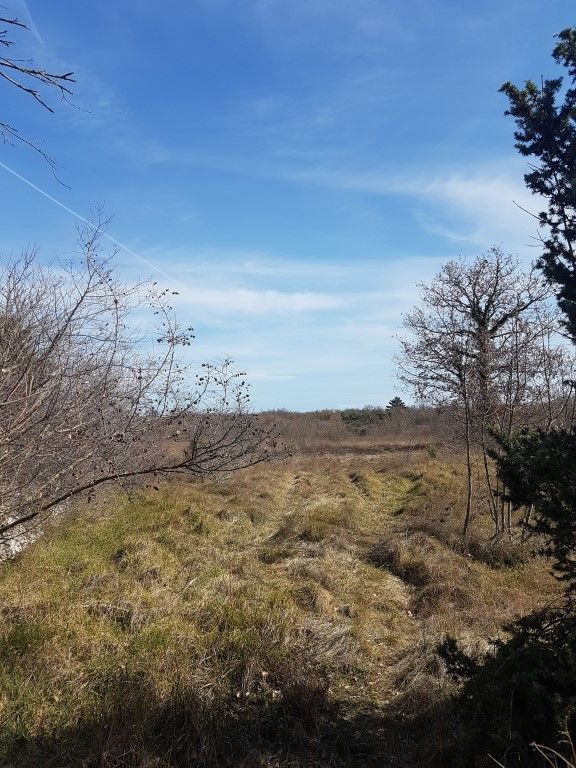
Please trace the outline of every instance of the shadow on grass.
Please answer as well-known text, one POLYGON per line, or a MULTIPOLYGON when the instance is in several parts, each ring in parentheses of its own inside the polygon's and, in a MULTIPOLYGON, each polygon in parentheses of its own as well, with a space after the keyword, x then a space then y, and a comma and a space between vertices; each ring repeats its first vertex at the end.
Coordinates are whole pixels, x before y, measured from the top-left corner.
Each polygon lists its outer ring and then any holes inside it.
MULTIPOLYGON (((0 764, 4 768, 180 768, 375 768, 419 765, 423 746, 427 742, 424 764, 428 764, 441 745, 434 734, 435 747, 430 746, 430 714, 419 722, 386 719, 380 712, 361 711, 344 713, 343 708, 330 703, 324 693, 302 699, 295 691, 278 701, 257 697, 232 701, 203 700, 195 693, 185 689, 175 690, 161 703, 143 678, 116 687, 116 696, 106 698, 110 702, 105 715, 95 716, 60 731, 31 738, 4 737, 4 752, 0 764)), ((434 719, 442 723, 442 714, 436 711, 434 719)))

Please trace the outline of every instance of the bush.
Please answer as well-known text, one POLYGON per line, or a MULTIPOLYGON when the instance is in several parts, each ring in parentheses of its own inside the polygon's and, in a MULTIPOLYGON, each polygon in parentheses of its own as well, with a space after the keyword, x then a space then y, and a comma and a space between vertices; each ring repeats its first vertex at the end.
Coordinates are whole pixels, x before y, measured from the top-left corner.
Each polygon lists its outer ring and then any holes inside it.
POLYGON ((346 409, 341 412, 341 419, 348 425, 354 427, 359 427, 378 423, 384 419, 386 415, 385 409, 374 407, 365 407, 361 409, 346 409))

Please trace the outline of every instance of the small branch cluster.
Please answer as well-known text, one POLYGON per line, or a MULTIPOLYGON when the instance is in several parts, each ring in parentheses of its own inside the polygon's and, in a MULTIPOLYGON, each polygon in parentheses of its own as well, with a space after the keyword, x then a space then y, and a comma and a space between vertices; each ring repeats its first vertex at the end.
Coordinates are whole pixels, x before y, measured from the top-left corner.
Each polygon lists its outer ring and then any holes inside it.
MULTIPOLYGON (((8 55, 14 46, 14 42, 10 34, 14 30, 21 29, 28 30, 28 26, 16 18, 0 18, 0 52, 4 50, 4 55, 0 55, 0 80, 30 97, 42 107, 52 113, 53 109, 48 102, 47 93, 56 93, 63 99, 67 99, 72 93, 71 87, 75 82, 72 72, 53 72, 28 61, 8 55)), ((22 143, 38 152, 53 166, 53 161, 37 144, 24 136, 20 132, 14 125, 4 120, 0 120, 0 135, 6 144, 22 143)))

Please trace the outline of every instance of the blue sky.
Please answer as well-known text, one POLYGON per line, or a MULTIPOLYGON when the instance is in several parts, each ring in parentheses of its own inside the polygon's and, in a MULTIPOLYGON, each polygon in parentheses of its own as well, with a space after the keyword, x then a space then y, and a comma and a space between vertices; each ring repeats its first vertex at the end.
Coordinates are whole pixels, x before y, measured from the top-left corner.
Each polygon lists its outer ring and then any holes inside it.
MULTIPOLYGON (((392 360, 402 315, 417 299, 416 281, 431 279, 443 262, 456 255, 473 256, 496 243, 528 260, 535 257, 533 222, 512 201, 534 208, 522 182, 523 165, 513 147, 511 120, 502 117, 506 104, 498 89, 502 82, 551 74, 553 34, 576 21, 573 0, 542 4, 533 0, 481 0, 473 4, 444 0, 167 0, 161 5, 143 0, 84 2, 5 0, 6 10, 28 21, 32 33, 19 36, 20 50, 49 66, 76 72, 74 107, 53 100, 55 115, 46 114, 20 95, 2 88, 2 114, 56 157, 64 186, 54 179, 46 165, 29 151, 0 146, 0 160, 71 209, 87 216, 92 206, 103 202, 113 218, 109 232, 132 250, 118 253, 119 268, 127 278, 157 276, 135 253, 158 267, 179 285, 178 313, 197 330, 192 363, 229 355, 250 375, 255 408, 309 409, 386 403, 399 389, 392 360)), ((0 167, 2 249, 5 253, 36 243, 46 258, 73 249, 75 218, 0 167)))

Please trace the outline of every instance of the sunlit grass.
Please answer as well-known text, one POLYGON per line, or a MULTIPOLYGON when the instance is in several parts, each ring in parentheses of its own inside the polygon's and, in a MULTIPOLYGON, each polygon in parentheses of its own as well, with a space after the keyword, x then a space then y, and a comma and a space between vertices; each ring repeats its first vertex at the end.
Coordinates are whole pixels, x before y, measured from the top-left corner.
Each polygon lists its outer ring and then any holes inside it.
POLYGON ((352 765, 349 750, 333 732, 335 724, 352 712, 407 707, 421 689, 440 697, 447 686, 432 648, 446 631, 463 639, 469 648, 495 633, 506 619, 528 611, 554 593, 554 583, 542 575, 542 564, 530 560, 513 567, 494 568, 453 547, 463 489, 452 464, 438 460, 412 462, 408 454, 400 467, 397 459, 307 458, 249 470, 223 483, 173 484, 100 500, 70 521, 62 521, 15 560, 0 567, 0 747, 8 765, 31 765, 70 766, 322 765, 323 749, 332 750, 331 764, 352 765), (322 732, 331 746, 318 747, 322 732))

